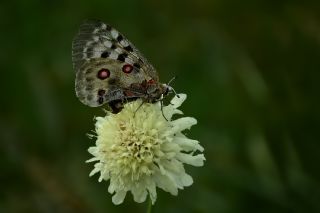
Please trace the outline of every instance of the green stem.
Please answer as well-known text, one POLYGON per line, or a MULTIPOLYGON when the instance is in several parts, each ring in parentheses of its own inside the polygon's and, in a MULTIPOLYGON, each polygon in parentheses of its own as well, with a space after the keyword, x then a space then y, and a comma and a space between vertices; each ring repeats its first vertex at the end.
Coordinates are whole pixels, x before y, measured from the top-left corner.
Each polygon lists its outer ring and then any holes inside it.
POLYGON ((151 213, 152 211, 152 202, 150 197, 149 195, 148 200, 147 213, 151 213))

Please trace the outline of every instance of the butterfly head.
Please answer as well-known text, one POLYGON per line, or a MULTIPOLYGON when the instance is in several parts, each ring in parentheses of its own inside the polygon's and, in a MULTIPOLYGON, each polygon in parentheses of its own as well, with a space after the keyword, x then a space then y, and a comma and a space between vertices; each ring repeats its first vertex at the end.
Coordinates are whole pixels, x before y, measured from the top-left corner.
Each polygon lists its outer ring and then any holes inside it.
POLYGON ((160 100, 165 96, 166 96, 171 92, 175 90, 170 86, 166 84, 163 84, 159 83, 157 84, 149 84, 147 88, 147 92, 148 98, 150 102, 156 102, 160 100))

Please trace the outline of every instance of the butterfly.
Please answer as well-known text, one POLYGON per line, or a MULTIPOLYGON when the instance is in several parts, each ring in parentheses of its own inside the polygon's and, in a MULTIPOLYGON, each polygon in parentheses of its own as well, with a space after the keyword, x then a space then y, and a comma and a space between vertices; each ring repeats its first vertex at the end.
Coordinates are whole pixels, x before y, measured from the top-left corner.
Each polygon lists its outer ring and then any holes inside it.
POLYGON ((155 69, 131 42, 113 27, 98 20, 88 20, 81 24, 79 31, 73 40, 72 45, 72 55, 73 67, 76 73, 75 86, 76 95, 82 103, 91 107, 99 107, 107 103, 113 113, 117 113, 121 111, 125 102, 131 101, 140 98, 145 102, 153 103, 159 101, 170 92, 174 89, 167 84, 159 83, 159 76, 155 69))

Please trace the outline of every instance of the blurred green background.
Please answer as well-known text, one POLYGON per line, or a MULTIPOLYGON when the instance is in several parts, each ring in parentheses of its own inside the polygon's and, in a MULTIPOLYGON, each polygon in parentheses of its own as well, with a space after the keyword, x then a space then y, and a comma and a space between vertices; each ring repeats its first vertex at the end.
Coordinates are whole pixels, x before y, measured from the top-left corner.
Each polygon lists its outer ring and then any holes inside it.
POLYGON ((182 107, 184 114, 198 118, 198 124, 189 131, 187 136, 199 140, 204 147, 207 160, 204 167, 196 168, 185 166, 194 179, 194 185, 179 192, 177 198, 158 189, 158 199, 152 212, 214 212, 218 213, 249 212, 320 212, 320 112, 320 83, 320 1, 255 1, 251 0, 143 1, 124 0, 120 1, 89 1, 18 0, 0 2, 0 44, 1 80, 0 161, 1 169, 0 212, 128 212, 145 212, 146 203, 138 204, 132 201, 132 196, 128 195, 123 205, 114 206, 107 190, 108 182, 97 183, 98 176, 87 177, 93 166, 84 162, 91 157, 87 152, 87 148, 95 143, 84 135, 94 128, 93 117, 105 115, 101 109, 89 108, 79 102, 74 93, 74 74, 71 61, 71 42, 81 22, 88 18, 97 18, 111 24, 131 40, 158 70, 162 82, 168 82, 174 75, 179 77, 173 84, 176 91, 187 93, 189 97, 182 107))

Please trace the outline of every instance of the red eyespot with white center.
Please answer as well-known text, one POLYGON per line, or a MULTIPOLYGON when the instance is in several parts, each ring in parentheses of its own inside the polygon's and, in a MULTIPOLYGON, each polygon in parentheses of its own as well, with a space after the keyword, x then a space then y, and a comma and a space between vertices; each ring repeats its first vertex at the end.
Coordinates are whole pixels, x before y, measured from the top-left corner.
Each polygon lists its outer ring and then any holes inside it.
POLYGON ((133 66, 129 64, 125 64, 122 68, 122 70, 124 73, 128 73, 127 74, 132 72, 133 70, 133 66))
POLYGON ((110 77, 110 71, 108 69, 104 68, 103 68, 101 69, 100 69, 97 75, 97 77, 101 80, 102 80, 106 79, 110 77))

